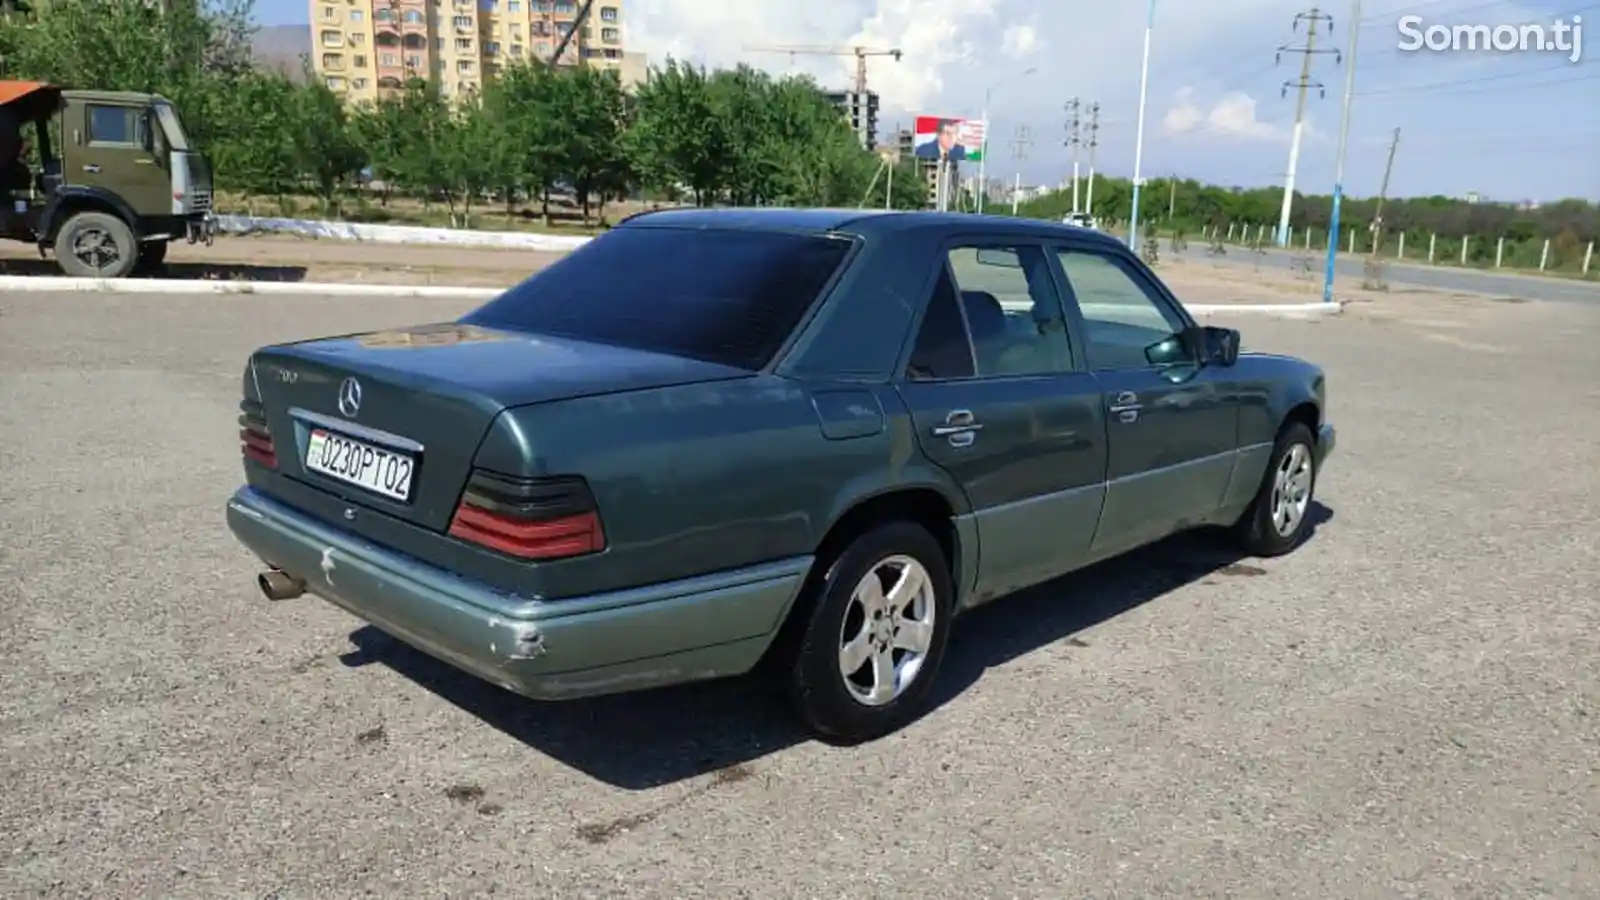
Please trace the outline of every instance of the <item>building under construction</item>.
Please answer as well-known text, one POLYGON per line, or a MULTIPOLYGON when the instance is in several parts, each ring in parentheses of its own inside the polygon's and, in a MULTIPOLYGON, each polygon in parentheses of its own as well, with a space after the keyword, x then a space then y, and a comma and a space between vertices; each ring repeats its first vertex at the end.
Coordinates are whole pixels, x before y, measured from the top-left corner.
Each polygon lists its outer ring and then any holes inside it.
POLYGON ((877 148, 879 96, 875 91, 860 91, 830 91, 826 93, 827 100, 841 110, 864 149, 872 150, 877 148))

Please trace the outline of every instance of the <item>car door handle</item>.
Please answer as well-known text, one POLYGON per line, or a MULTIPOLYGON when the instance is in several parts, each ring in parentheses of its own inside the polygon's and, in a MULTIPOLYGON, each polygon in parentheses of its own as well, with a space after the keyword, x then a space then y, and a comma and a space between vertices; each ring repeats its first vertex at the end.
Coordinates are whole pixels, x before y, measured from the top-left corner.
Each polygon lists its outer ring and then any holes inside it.
POLYGON ((97 164, 84 164, 81 169, 87 173, 99 173, 101 170, 101 166, 97 164))
POLYGON ((946 438, 951 446, 959 448, 970 446, 975 440, 978 432, 983 426, 975 418, 971 410, 954 410, 948 413, 944 424, 935 426, 930 430, 933 436, 946 438))

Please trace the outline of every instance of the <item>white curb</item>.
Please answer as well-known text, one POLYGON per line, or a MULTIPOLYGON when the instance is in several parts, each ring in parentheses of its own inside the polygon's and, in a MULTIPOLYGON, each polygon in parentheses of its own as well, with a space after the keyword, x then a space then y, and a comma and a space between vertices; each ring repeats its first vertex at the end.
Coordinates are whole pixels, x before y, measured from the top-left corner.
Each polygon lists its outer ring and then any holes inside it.
POLYGON ((0 276, 0 292, 67 293, 108 293, 174 295, 233 294, 412 298, 491 299, 505 291, 499 288, 373 284, 162 279, 104 279, 37 276, 0 276))
POLYGON ((1184 304, 1185 309, 1195 316, 1223 315, 1231 313, 1246 313, 1303 316, 1321 316, 1342 313, 1344 302, 1320 302, 1284 304, 1184 304))
POLYGON ((230 234, 293 234, 304 238, 419 245, 432 245, 518 249, 548 252, 569 252, 591 241, 590 236, 450 229, 278 218, 221 215, 216 218, 219 231, 230 234))

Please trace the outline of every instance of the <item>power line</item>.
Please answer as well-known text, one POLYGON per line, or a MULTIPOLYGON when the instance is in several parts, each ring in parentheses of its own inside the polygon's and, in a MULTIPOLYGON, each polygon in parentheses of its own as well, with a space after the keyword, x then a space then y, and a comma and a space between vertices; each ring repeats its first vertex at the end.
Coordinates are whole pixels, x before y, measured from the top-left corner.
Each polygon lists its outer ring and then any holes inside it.
MULTIPOLYGON (((1461 85, 1483 83, 1546 74, 1559 70, 1569 70, 1573 67, 1568 63, 1562 63, 1547 68, 1528 71, 1512 72, 1412 85, 1404 85, 1357 92, 1356 96, 1375 96, 1452 89, 1461 85)), ((1591 76, 1577 76, 1567 80, 1578 81, 1591 76)), ((1512 85, 1511 87, 1520 88, 1527 85, 1512 85)), ((1564 79, 1558 79, 1555 84, 1564 79)))
POLYGON ((1507 90, 1521 90, 1534 87, 1555 86, 1600 78, 1600 72, 1596 72, 1585 75, 1568 78, 1543 81, 1529 82, 1465 90, 1456 90, 1450 85, 1451 97, 1469 96, 1498 93, 1507 90))

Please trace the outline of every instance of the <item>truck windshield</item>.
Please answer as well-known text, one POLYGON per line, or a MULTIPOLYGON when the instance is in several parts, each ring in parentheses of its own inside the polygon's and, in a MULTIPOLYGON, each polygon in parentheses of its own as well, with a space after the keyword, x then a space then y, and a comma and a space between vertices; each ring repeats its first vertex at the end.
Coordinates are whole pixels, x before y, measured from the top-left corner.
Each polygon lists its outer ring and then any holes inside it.
POLYGON ((157 120, 160 124, 165 139, 172 150, 179 151, 191 150, 180 120, 175 110, 167 103, 161 102, 153 104, 157 120))
POLYGON ((754 370, 767 365, 808 311, 850 251, 851 241, 836 237, 768 231, 624 227, 604 234, 461 319, 466 324, 529 332, 652 351, 754 370))

